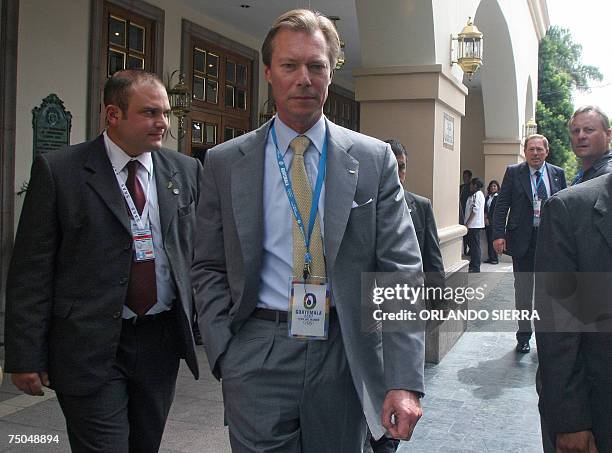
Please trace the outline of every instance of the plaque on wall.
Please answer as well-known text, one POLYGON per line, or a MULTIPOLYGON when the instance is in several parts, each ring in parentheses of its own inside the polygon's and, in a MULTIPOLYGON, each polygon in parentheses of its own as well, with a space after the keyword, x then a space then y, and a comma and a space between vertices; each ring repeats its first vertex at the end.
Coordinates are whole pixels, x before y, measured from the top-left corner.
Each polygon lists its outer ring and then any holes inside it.
POLYGON ((49 94, 42 102, 40 106, 36 107, 32 110, 33 138, 33 150, 34 158, 39 153, 44 153, 62 148, 69 145, 72 114, 65 109, 63 101, 55 94, 49 94))

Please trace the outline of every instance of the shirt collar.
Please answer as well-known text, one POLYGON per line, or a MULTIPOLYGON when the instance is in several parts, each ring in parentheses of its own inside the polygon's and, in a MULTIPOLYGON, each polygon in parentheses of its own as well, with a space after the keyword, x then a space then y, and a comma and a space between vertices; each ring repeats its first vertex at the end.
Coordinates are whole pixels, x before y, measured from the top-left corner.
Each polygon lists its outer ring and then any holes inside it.
POLYGON ((112 165, 120 173, 125 167, 130 160, 138 160, 145 169, 146 169, 150 176, 152 174, 153 164, 151 152, 146 152, 136 157, 132 157, 125 153, 108 135, 105 130, 103 134, 107 154, 112 165))
POLYGON ((322 114, 318 121, 307 131, 303 134, 300 134, 292 129, 280 120, 277 114, 274 121, 275 132, 276 132, 279 149, 282 151, 284 157, 287 152, 291 141, 299 135, 303 135, 307 136, 317 151, 321 154, 326 132, 325 116, 322 114))
POLYGON ((544 177, 547 173, 546 166, 546 162, 544 162, 544 164, 538 169, 533 168, 529 166, 530 176, 533 177, 536 171, 539 171, 542 177, 544 177))

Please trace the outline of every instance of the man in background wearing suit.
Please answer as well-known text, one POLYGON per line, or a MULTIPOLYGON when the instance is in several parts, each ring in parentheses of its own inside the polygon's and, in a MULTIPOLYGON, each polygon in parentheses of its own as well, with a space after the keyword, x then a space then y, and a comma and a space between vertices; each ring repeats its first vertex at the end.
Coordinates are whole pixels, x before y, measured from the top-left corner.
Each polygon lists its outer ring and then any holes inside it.
POLYGON ((535 324, 539 364, 538 375, 539 408, 541 416, 544 449, 545 453, 596 452, 612 452, 612 335, 610 294, 612 287, 612 174, 607 174, 577 185, 555 195, 546 203, 542 217, 535 261, 536 279, 535 307, 540 318, 535 324))
POLYGON ((612 133, 608 117, 598 106, 588 105, 579 108, 574 113, 569 122, 569 129, 572 148, 581 163, 581 168, 573 181, 572 185, 612 172, 612 153, 608 150, 612 133))
POLYGON ((376 272, 377 285, 388 286, 396 284, 387 272, 402 272, 401 283, 422 285, 421 260, 414 230, 397 176, 396 163, 388 144, 338 126, 323 117, 323 107, 339 51, 339 39, 333 24, 326 17, 309 10, 294 10, 281 15, 268 33, 262 48, 262 57, 278 113, 273 120, 262 127, 210 150, 205 163, 201 203, 197 213, 198 235, 193 275, 199 319, 210 366, 222 383, 226 418, 233 452, 273 451, 314 453, 362 451, 366 420, 375 439, 387 432, 390 437, 409 439, 422 412, 419 399, 423 392, 424 334, 422 323, 401 322, 393 328, 372 318, 374 281, 366 272, 376 272))
POLYGON ((33 164, 31 177, 17 233, 7 286, 6 335, 6 368, 16 386, 29 395, 43 395, 43 386, 54 388, 66 420, 72 451, 157 452, 173 397, 180 357, 185 359, 195 377, 199 377, 191 328, 192 289, 190 275, 201 169, 197 160, 161 148, 170 109, 166 90, 155 74, 129 70, 116 73, 105 84, 104 95, 107 129, 93 141, 37 156, 33 164))
MULTIPOLYGON (((507 167, 493 217, 493 244, 497 253, 506 253, 512 257, 513 262, 515 297, 515 309, 520 310, 532 310, 534 281, 533 269, 541 206, 551 195, 566 187, 564 171, 560 168, 544 162, 549 153, 548 140, 543 135, 535 134, 527 138, 524 145, 525 162, 507 167)), ((519 319, 518 324, 516 352, 527 353, 531 350, 529 342, 532 334, 531 321, 519 319)))

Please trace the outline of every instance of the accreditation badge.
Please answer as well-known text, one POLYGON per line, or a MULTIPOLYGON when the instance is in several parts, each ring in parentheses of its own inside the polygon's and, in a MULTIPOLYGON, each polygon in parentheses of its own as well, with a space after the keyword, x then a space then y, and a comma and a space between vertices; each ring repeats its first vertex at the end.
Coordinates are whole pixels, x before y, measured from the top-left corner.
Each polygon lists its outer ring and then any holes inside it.
POLYGON ((154 260, 155 257, 152 234, 150 227, 140 228, 138 226, 132 219, 131 222, 131 227, 134 245, 135 255, 135 261, 143 261, 154 260))
POLYGON ((535 222, 535 226, 539 226, 540 219, 541 209, 542 200, 538 199, 534 199, 533 204, 533 209, 535 222))
POLYGON ((290 337, 307 340, 326 340, 328 335, 330 300, 330 295, 326 279, 313 277, 305 280, 294 277, 291 282, 289 310, 288 313, 288 328, 290 337))

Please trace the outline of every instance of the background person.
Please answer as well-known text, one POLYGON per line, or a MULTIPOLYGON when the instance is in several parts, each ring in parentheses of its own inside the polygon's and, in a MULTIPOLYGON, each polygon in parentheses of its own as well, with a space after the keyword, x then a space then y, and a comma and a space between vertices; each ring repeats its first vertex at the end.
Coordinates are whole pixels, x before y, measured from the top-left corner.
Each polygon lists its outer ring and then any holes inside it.
POLYGON ((592 105, 587 105, 576 110, 569 121, 569 132, 573 151, 581 163, 581 168, 572 182, 572 185, 612 172, 612 154, 609 150, 610 139, 612 134, 608 117, 599 107, 592 105))
POLYGON ((495 180, 491 180, 487 188, 487 195, 485 199, 485 230, 487 239, 488 253, 488 258, 484 263, 494 264, 498 264, 498 256, 493 245, 493 229, 492 222, 498 195, 499 187, 499 183, 495 180))
MULTIPOLYGON (((497 201, 493 218, 493 230, 494 248, 498 254, 505 253, 512 256, 513 264, 515 296, 515 309, 520 310, 532 310, 534 281, 533 270, 536 244, 542 203, 559 190, 566 188, 565 175, 563 169, 545 162, 549 152, 548 140, 543 135, 533 134, 526 139, 524 145, 525 162, 507 167, 497 201)), ((519 319, 518 324, 516 351, 520 353, 530 353, 529 343, 532 333, 531 321, 519 319)))
POLYGON ((558 193, 546 203, 540 228, 535 262, 536 278, 536 293, 535 306, 541 319, 535 323, 539 365, 537 379, 544 448, 545 453, 612 452, 612 354, 612 330, 610 326, 610 302, 612 263, 612 173, 588 181, 558 193), (585 314, 595 322, 589 324, 585 314))
POLYGON ((485 225, 484 218, 484 210, 485 200, 484 195, 481 190, 484 184, 480 178, 476 177, 470 181, 470 195, 467 201, 465 211, 465 226, 469 229, 466 236, 469 250, 470 261, 469 266, 469 272, 476 273, 480 272, 481 260, 481 254, 480 237, 485 225))

